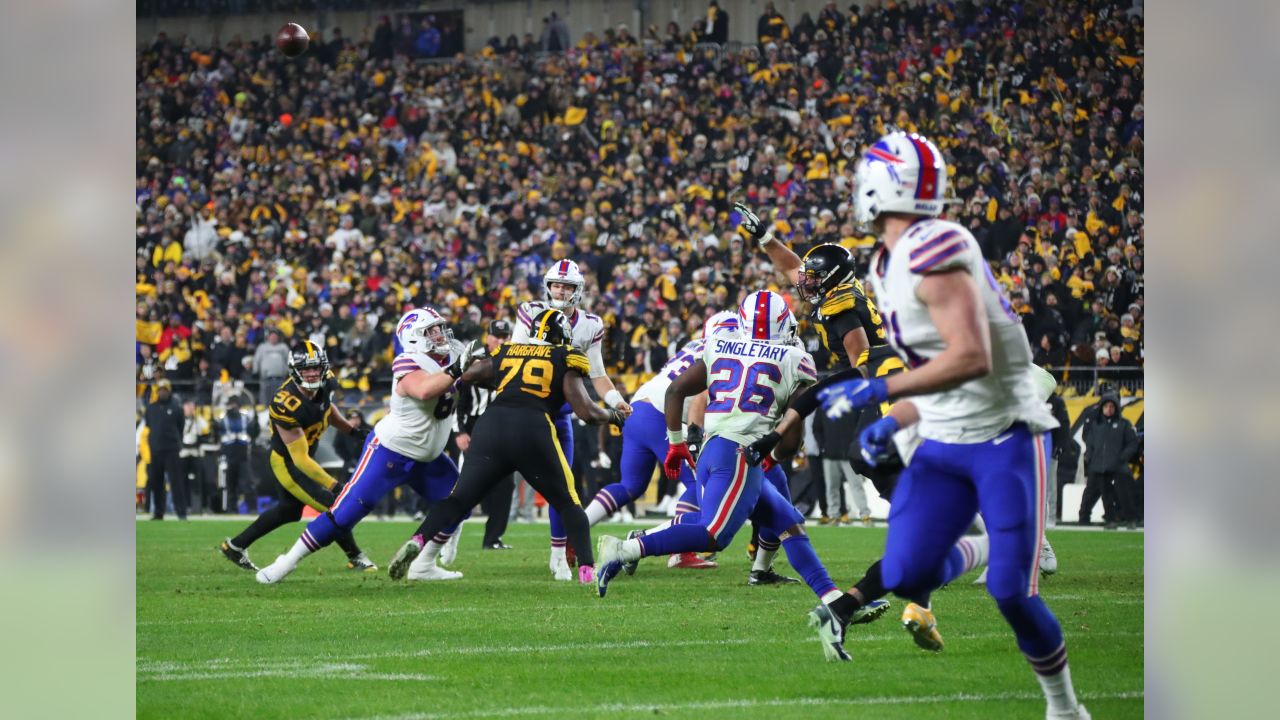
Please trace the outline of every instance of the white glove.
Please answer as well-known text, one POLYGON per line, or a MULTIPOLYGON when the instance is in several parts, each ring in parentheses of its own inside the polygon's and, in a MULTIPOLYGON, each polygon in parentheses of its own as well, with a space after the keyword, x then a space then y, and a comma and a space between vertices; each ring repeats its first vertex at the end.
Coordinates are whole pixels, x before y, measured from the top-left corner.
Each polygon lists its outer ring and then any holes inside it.
POLYGON ((612 468, 612 462, 610 456, 602 450, 598 455, 597 461, 600 468, 607 470, 612 468))

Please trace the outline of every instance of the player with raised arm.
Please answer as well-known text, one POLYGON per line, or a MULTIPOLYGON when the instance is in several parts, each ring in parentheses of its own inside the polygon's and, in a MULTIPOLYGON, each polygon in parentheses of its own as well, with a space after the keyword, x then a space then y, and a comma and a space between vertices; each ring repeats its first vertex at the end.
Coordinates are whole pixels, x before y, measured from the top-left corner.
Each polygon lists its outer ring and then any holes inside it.
MULTIPOLYGON (((668 477, 676 477, 684 462, 695 468, 702 503, 700 512, 687 514, 668 529, 625 540, 603 535, 599 541, 598 593, 604 597, 611 581, 623 570, 623 564, 645 556, 726 549, 748 516, 760 522, 761 539, 779 543, 793 566, 824 604, 844 596, 829 577, 803 528, 804 517, 764 478, 761 469, 748 464, 743 449, 771 429, 791 396, 799 389, 817 381, 811 355, 793 343, 797 323, 784 298, 767 290, 750 294, 739 307, 740 330, 737 337, 711 337, 701 358, 670 384, 665 396, 665 415, 669 447, 663 467, 668 477), (684 399, 705 390, 710 394, 706 414, 706 440, 695 467, 680 420, 684 399)), ((824 642, 824 652, 831 658, 849 659, 841 644, 824 642)))
MULTIPOLYGON (((236 537, 225 539, 220 548, 223 555, 242 569, 258 570, 248 558, 247 550, 253 542, 283 525, 300 520, 305 505, 323 514, 332 506, 341 485, 313 459, 318 443, 330 423, 341 432, 352 433, 355 429, 333 402, 336 384, 331 375, 325 350, 308 340, 295 347, 289 357, 289 377, 273 397, 268 412, 272 429, 270 463, 273 476, 280 485, 279 501, 261 515, 236 537)), ((376 571, 376 567, 360 549, 349 530, 338 531, 333 538, 347 555, 349 570, 376 571)))
MULTIPOLYGON (((586 355, 568 343, 572 330, 569 320, 558 310, 546 308, 533 318, 533 333, 526 343, 504 343, 489 356, 473 363, 461 376, 462 383, 497 386, 487 411, 478 420, 461 474, 451 495, 431 509, 421 529, 427 538, 457 524, 503 478, 516 471, 563 516, 568 537, 580 549, 579 582, 593 583, 594 564, 588 521, 579 501, 572 471, 556 435, 556 428, 552 416, 567 402, 575 414, 589 424, 623 424, 626 416, 621 409, 604 410, 588 398, 583 380, 592 371, 586 355)), ((413 563, 431 562, 429 544, 413 563)))
MULTIPOLYGON (((821 399, 830 418, 888 400, 904 399, 876 429, 863 430, 868 444, 913 425, 919 440, 903 455, 907 465, 894 492, 894 517, 888 528, 882 574, 886 588, 914 602, 947 581, 952 548, 980 509, 990 534, 990 564, 987 587, 1043 688, 1047 718, 1089 718, 1074 694, 1061 625, 1038 595, 1038 560, 1043 535, 1049 431, 1058 425, 1036 388, 1027 336, 970 233, 960 225, 940 219, 948 170, 938 148, 919 135, 895 132, 880 138, 857 162, 854 210, 858 221, 872 226, 882 245, 872 259, 871 283, 886 319, 890 342, 913 370, 888 377, 849 380, 824 390, 821 399)), ((915 635, 927 630, 931 616, 904 618, 904 625, 915 635)), ((817 616, 834 611, 838 620, 847 617, 841 602, 813 610, 817 616)))
MULTIPOLYGON (((470 347, 454 341, 444 318, 432 308, 414 308, 400 319, 395 333, 403 350, 394 360, 390 409, 366 437, 364 448, 352 476, 330 509, 313 520, 290 550, 257 573, 259 583, 276 583, 292 572, 303 558, 332 542, 342 532, 350 532, 388 493, 405 484, 431 503, 447 498, 458 478, 458 468, 444 450, 451 429, 456 397, 455 385, 472 353, 470 347)), ((447 580, 460 578, 463 574, 442 569, 433 561, 408 573, 410 580, 447 580)), ((393 561, 388 571, 395 580, 404 577, 413 556, 405 562, 393 561)), ((456 529, 456 525, 431 538, 438 550, 456 529)))
MULTIPOLYGON (((569 321, 570 333, 567 342, 586 356, 590 365, 589 379, 598 396, 612 409, 619 409, 626 417, 633 411, 606 373, 602 353, 602 343, 605 332, 604 322, 600 317, 580 309, 585 287, 585 280, 576 263, 568 259, 555 262, 544 275, 543 284, 547 300, 524 303, 518 309, 512 341, 516 343, 528 342, 534 335, 535 319, 546 309, 560 310, 569 321)), ((558 511, 553 508, 549 512, 551 544, 549 567, 557 580, 572 580, 572 575, 566 554, 567 532, 558 511)), ((559 442, 566 458, 573 459, 572 409, 566 403, 554 416, 559 442)))

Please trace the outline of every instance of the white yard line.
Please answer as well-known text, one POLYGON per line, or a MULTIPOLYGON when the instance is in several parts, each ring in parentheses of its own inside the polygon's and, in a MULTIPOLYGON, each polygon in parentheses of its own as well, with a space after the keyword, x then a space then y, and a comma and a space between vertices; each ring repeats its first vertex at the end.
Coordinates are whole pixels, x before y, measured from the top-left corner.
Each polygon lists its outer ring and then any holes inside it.
POLYGON ((293 662, 268 663, 238 662, 239 668, 212 669, 216 666, 224 666, 234 662, 226 658, 206 663, 181 663, 173 662, 151 663, 139 663, 137 678, 138 683, 149 682, 200 681, 263 678, 267 677, 293 679, 327 678, 339 678, 355 680, 416 681, 436 680, 436 676, 417 674, 395 673, 370 673, 366 665, 347 663, 312 664, 293 662), (197 669, 202 665, 210 669, 197 669))
MULTIPOLYGON (((587 715, 613 713, 650 714, 662 712, 779 707, 810 707, 895 706, 926 705, 973 702, 995 702, 1015 700, 1043 700, 1043 694, 1028 692, 1005 693, 965 693, 946 695, 914 696, 891 696, 852 698, 822 698, 727 699, 676 703, 655 703, 579 705, 575 706, 531 706, 499 708, 454 712, 367 716, 357 720, 460 720, 466 718, 510 717, 552 715, 587 715)), ((1081 694, 1082 701, 1100 699, 1144 699, 1144 691, 1124 691, 1124 692, 1081 694)))

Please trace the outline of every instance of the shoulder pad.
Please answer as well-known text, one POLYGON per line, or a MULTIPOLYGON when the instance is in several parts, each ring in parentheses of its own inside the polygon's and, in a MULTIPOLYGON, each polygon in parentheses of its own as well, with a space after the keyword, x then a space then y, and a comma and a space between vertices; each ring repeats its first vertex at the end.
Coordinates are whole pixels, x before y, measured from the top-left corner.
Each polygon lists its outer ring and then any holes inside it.
POLYGON ((909 268, 912 273, 922 274, 951 267, 958 263, 970 245, 969 241, 970 235, 963 227, 950 223, 936 222, 931 224, 928 230, 917 235, 906 247, 909 254, 909 268))
POLYGON ((853 286, 849 284, 842 284, 834 288, 827 296, 822 303, 819 310, 821 317, 831 317, 853 309, 855 304, 855 295, 853 286))

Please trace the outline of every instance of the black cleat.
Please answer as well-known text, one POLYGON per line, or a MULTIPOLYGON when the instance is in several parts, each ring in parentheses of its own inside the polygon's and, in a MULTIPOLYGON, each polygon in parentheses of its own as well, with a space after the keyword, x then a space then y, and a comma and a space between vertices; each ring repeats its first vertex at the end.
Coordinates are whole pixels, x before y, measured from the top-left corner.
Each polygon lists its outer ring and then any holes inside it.
POLYGON ((499 540, 491 543, 486 543, 481 547, 485 550, 507 550, 512 549, 512 546, 505 543, 499 540))
POLYGON ((799 584, 799 579, 781 575, 770 569, 761 571, 751 571, 749 577, 748 584, 753 586, 764 585, 789 584, 799 584))
POLYGON ((226 538, 220 545, 219 551, 231 562, 242 569, 256 572, 258 568, 249 558, 247 551, 235 548, 231 543, 230 538, 226 538))

